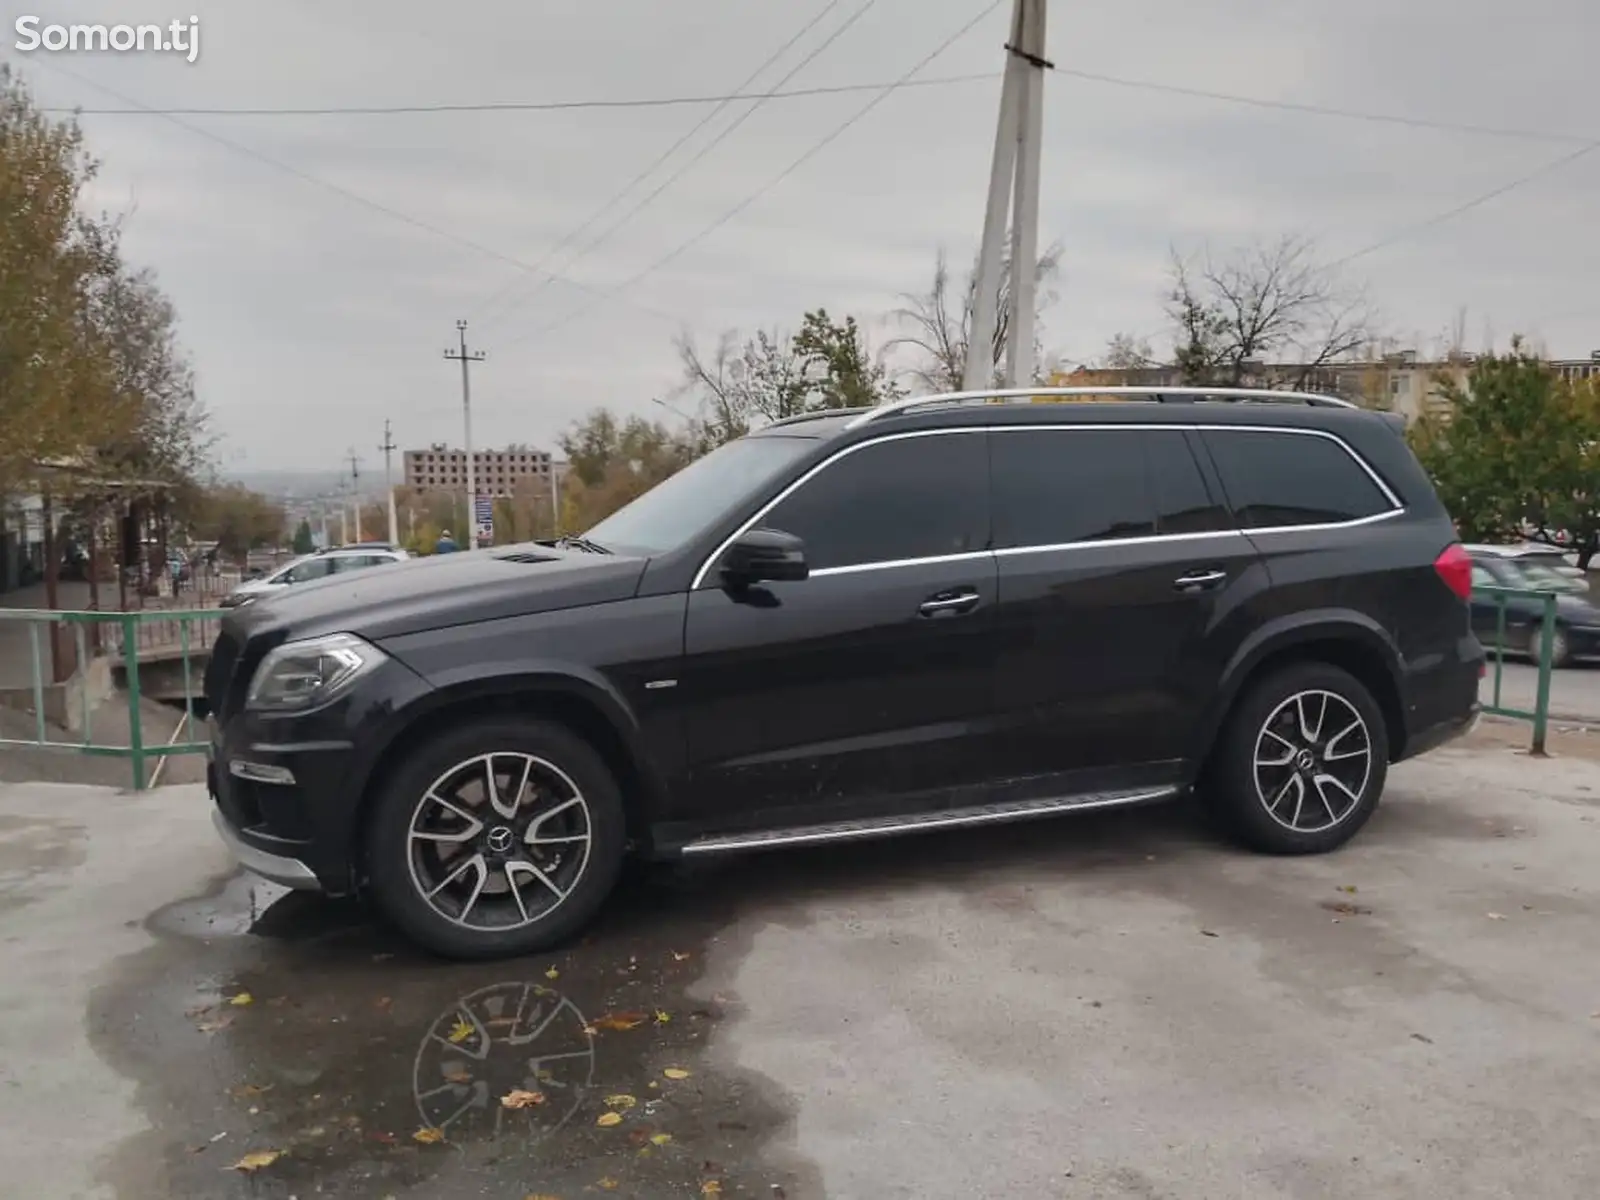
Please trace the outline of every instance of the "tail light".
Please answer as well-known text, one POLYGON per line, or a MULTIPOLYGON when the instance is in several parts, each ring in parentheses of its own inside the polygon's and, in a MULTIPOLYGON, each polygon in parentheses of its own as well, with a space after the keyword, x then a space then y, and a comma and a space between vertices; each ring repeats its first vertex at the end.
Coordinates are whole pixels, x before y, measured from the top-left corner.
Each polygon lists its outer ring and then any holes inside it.
POLYGON ((1453 543, 1440 553, 1434 564, 1435 571, 1449 589, 1464 601, 1470 598, 1472 582, 1472 563, 1470 557, 1459 543, 1453 543))

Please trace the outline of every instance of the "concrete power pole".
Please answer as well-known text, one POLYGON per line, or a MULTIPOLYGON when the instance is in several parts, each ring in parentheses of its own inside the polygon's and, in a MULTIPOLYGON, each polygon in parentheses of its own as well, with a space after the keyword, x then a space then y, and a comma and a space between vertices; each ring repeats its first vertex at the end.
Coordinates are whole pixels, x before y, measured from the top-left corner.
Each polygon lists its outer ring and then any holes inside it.
POLYGON ((470 550, 478 549, 478 529, 476 505, 476 479, 471 420, 470 379, 470 363, 485 361, 486 355, 482 352, 469 352, 466 340, 467 321, 457 320, 459 351, 445 350, 444 357, 449 360, 461 362, 467 493, 467 518, 470 550))
POLYGON ((390 544, 399 545, 398 521, 394 488, 392 481, 392 454, 396 447, 391 435, 391 422, 386 419, 383 444, 379 448, 384 455, 385 486, 390 544))
POLYGON ((1033 382, 1037 297, 1038 222, 1043 110, 1043 74, 1053 65, 1045 59, 1047 0, 1013 0, 1013 13, 981 247, 975 283, 974 310, 963 380, 964 390, 980 390, 991 386, 993 341, 998 319, 998 305, 1009 204, 1011 236, 1009 299, 1012 309, 1004 377, 1005 387, 1021 387, 1033 382))
POLYGON ((361 518, 361 499, 359 491, 359 466, 360 460, 352 447, 347 457, 351 467, 350 483, 356 543, 364 540, 362 531, 361 518))

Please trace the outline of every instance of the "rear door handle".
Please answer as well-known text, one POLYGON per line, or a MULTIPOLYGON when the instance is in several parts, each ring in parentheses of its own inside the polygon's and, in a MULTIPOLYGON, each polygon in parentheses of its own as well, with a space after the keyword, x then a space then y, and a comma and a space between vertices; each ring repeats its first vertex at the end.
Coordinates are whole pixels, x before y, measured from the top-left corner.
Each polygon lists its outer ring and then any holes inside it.
POLYGON ((977 591, 970 589, 962 589, 939 593, 927 599, 919 605, 919 614, 925 617, 935 617, 959 615, 972 611, 979 603, 981 598, 977 591))
POLYGON ((1191 572, 1180 577, 1173 583, 1176 590, 1183 591, 1202 591, 1214 589, 1227 580, 1227 572, 1219 570, 1210 569, 1191 572))

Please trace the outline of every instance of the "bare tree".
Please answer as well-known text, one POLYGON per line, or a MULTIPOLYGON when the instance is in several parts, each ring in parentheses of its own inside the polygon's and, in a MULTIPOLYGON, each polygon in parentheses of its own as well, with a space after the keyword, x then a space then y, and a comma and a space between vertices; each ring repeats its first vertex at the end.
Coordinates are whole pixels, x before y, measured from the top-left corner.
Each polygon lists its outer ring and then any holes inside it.
POLYGON ((1159 365, 1147 338, 1117 332, 1108 342, 1106 350, 1097 365, 1099 369, 1114 370, 1137 370, 1159 365))
MULTIPOLYGON (((913 352, 914 362, 898 374, 913 380, 916 386, 931 392, 959 391, 963 383, 976 295, 976 269, 970 272, 958 289, 952 280, 945 251, 938 251, 931 286, 924 292, 903 295, 904 304, 890 314, 910 326, 911 332, 885 343, 885 353, 903 348, 913 352)), ((998 384, 1010 339, 1012 322, 1009 257, 1003 267, 997 294, 997 319, 990 351, 994 384, 998 384)), ((1054 244, 1040 256, 1034 275, 1040 286, 1037 307, 1041 312, 1058 298, 1045 287, 1057 277, 1062 250, 1054 244)), ((1037 382, 1042 382, 1049 371, 1036 335, 1037 382)))
POLYGON ((1352 358, 1374 339, 1374 316, 1362 291, 1345 286, 1334 271, 1318 262, 1311 241, 1287 236, 1277 242, 1245 248, 1218 262, 1206 254, 1197 265, 1174 252, 1168 314, 1174 325, 1175 362, 1186 382, 1219 386, 1258 385, 1301 388, 1308 386, 1326 366, 1352 358))

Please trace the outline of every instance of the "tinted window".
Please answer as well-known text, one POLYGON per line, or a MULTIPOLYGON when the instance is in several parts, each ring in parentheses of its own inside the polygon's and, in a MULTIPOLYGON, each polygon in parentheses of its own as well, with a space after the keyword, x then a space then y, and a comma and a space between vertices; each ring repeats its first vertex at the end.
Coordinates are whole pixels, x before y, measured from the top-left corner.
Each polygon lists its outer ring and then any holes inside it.
POLYGON ((365 555, 350 555, 333 560, 335 564, 335 571, 341 573, 378 565, 390 560, 379 556, 365 555))
POLYGON ((1018 430, 993 433, 991 443, 996 548, 1040 546, 1155 534, 1155 504, 1149 488, 1144 449, 1146 434, 1137 430, 1018 430))
POLYGON ((984 434, 962 433, 894 439, 865 446, 832 462, 769 512, 758 524, 797 535, 805 544, 808 561, 813 570, 981 551, 988 545, 987 498, 988 468, 984 434))
POLYGON ((1210 532, 1235 528, 1226 507, 1211 495, 1184 434, 1176 430, 1153 432, 1146 435, 1146 448, 1149 476, 1156 503, 1157 532, 1165 534, 1210 532))
POLYGON ((1340 522, 1376 515, 1392 507, 1373 480, 1342 446, 1328 438, 1299 434, 1246 431, 1207 430, 1204 435, 1240 524, 1248 529, 1340 522))

